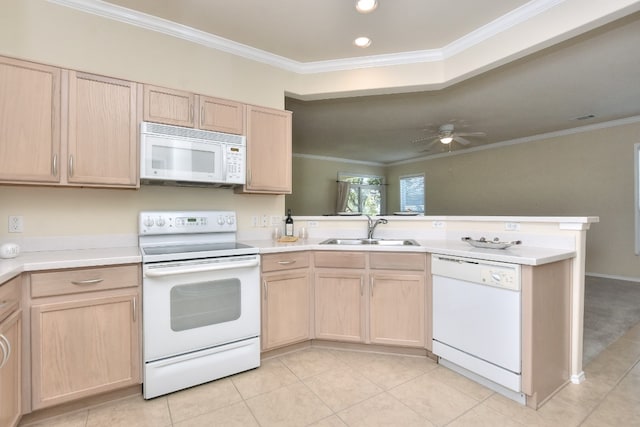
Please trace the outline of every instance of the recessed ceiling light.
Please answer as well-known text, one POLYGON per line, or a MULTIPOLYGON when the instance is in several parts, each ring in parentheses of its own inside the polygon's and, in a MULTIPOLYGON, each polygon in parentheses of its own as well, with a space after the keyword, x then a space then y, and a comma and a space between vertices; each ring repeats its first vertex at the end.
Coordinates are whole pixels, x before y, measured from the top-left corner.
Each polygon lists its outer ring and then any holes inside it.
POLYGON ((356 0, 356 10, 361 13, 367 13, 371 12, 376 9, 378 4, 376 0, 356 0))
POLYGON ((371 45, 371 39, 363 36, 364 37, 359 37, 354 40, 354 44, 359 47, 364 48, 365 48, 371 45))

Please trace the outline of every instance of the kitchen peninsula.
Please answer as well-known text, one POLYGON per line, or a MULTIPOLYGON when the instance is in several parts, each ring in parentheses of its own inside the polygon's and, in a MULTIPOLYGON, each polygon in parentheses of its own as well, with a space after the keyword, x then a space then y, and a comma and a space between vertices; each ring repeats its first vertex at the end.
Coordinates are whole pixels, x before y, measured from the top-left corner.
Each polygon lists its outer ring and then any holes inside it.
MULTIPOLYGON (((388 223, 377 227, 374 237, 385 239, 415 239, 420 245, 389 247, 373 245, 343 246, 320 244, 328 238, 360 238, 367 234, 367 221, 365 217, 294 217, 297 232, 302 227, 306 228, 309 237, 292 243, 278 243, 271 240, 269 228, 247 228, 238 231, 238 241, 258 247, 263 259, 263 270, 268 257, 292 254, 300 255, 300 266, 305 266, 319 271, 323 269, 318 262, 318 254, 340 252, 343 260, 355 259, 344 255, 355 254, 364 261, 363 267, 371 268, 371 275, 397 268, 393 263, 405 265, 400 256, 405 254, 419 260, 420 256, 427 261, 429 254, 456 256, 516 264, 529 269, 565 262, 570 271, 568 275, 570 295, 567 310, 570 315, 570 381, 580 383, 584 378, 582 367, 582 325, 584 294, 585 235, 592 223, 598 222, 598 217, 467 217, 433 216, 400 217, 388 216, 388 223), (523 244, 504 249, 489 249, 473 248, 460 239, 466 236, 491 239, 497 237, 504 241, 520 240, 523 244)), ((136 246, 116 248, 109 247, 109 240, 105 237, 105 248, 87 249, 80 247, 59 251, 43 243, 39 251, 24 252, 14 259, 0 261, 0 283, 8 283, 12 278, 49 270, 74 269, 110 266, 137 265, 141 259, 136 246)), ((429 261, 419 265, 411 261, 406 264, 406 271, 397 272, 410 280, 429 280, 429 261)), ((23 320, 28 318, 31 308, 25 303, 28 292, 23 288, 22 299, 23 320)), ((421 342, 388 344, 413 347, 417 345, 429 348, 429 342, 421 342)), ((301 297, 312 298, 314 276, 309 274, 309 292, 301 297)), ((135 296, 135 287, 107 292, 115 293, 122 292, 135 296)), ((27 343, 31 339, 28 330, 24 327, 23 342, 27 343)), ((262 273, 273 277, 287 272, 262 273)), ((429 337, 429 324, 421 337, 429 337)), ((29 357, 23 357, 24 363, 29 363, 29 357)), ((382 341, 374 336, 371 342, 382 341)))

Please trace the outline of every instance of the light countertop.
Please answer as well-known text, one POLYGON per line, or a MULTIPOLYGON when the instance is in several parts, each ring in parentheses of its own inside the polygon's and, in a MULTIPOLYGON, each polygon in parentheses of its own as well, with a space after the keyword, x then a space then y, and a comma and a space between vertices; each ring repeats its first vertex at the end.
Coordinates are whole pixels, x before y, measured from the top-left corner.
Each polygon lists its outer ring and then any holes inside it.
MULTIPOLYGON (((524 246, 515 246, 505 249, 489 249, 475 248, 461 241, 445 240, 417 240, 420 246, 409 246, 343 245, 339 246, 319 244, 323 239, 308 239, 290 243, 278 243, 271 240, 243 240, 241 242, 259 248, 260 254, 266 254, 306 250, 372 251, 417 252, 460 256, 495 261, 535 266, 575 257, 575 251, 567 249, 524 246)), ((0 284, 24 272, 54 269, 92 267, 110 265, 137 263, 141 262, 142 258, 138 247, 120 247, 116 248, 86 249, 32 252, 21 253, 17 258, 0 260, 0 284)))

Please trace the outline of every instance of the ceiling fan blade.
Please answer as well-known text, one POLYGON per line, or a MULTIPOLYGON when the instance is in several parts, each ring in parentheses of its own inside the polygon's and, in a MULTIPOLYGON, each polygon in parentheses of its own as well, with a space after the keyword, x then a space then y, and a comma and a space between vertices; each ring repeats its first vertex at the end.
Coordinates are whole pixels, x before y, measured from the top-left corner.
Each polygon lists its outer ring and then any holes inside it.
POLYGON ((486 135, 486 133, 482 132, 456 132, 456 135, 459 136, 481 137, 485 137, 486 135))
POLYGON ((439 143, 439 139, 437 138, 435 138, 422 150, 419 152, 428 152, 432 151, 433 147, 438 143, 439 143))
POLYGON ((460 135, 456 135, 453 137, 454 141, 455 141, 463 145, 467 145, 471 144, 471 141, 468 140, 459 136, 460 135))
POLYGON ((438 135, 432 135, 428 136, 416 139, 411 141, 412 144, 417 143, 422 143, 426 141, 431 140, 435 138, 437 138, 438 135))

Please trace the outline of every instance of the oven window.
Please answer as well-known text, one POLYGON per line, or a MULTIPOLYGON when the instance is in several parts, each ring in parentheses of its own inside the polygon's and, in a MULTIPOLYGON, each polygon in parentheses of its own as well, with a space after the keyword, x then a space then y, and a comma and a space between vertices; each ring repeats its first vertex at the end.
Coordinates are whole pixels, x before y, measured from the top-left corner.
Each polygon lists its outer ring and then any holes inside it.
POLYGON ((241 284, 239 279, 231 279, 217 280, 174 286, 171 290, 170 295, 171 329, 175 332, 237 320, 241 314, 241 284))

